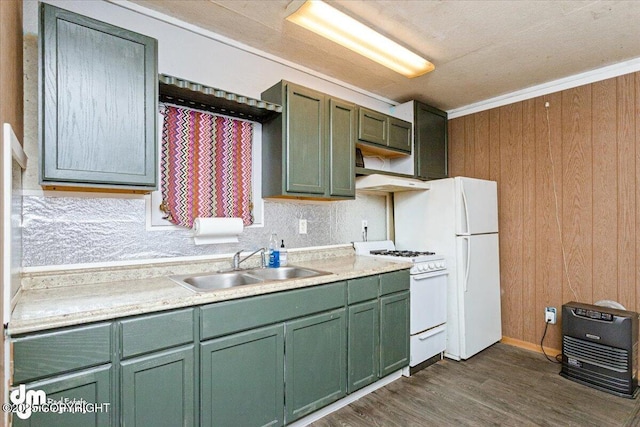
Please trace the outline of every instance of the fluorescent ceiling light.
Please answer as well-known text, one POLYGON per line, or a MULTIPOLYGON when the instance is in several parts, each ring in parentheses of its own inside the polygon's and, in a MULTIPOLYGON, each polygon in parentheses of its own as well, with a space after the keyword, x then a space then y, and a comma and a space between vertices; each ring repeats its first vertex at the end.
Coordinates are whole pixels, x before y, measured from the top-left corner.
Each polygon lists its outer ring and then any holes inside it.
POLYGON ((407 77, 411 78, 419 76, 434 70, 435 66, 430 62, 354 19, 319 0, 308 0, 293 13, 289 15, 286 19, 318 34, 385 66, 407 77))

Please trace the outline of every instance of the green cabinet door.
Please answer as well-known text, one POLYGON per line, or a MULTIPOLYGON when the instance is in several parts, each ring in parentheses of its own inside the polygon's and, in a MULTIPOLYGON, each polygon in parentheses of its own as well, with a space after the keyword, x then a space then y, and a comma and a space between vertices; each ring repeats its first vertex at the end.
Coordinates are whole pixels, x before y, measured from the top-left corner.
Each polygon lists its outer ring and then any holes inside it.
POLYGON ((384 146, 388 146, 388 116, 368 109, 363 107, 358 107, 358 140, 384 146))
POLYGON ((447 113, 422 103, 416 102, 414 108, 415 142, 415 151, 414 155, 415 169, 415 177, 423 179, 435 179, 446 178, 448 175, 447 160, 447 113))
POLYGON ((164 426, 169 427, 186 426, 194 425, 195 414, 194 405, 195 398, 194 375, 194 345, 186 346, 155 353, 121 362, 121 411, 122 427, 164 426))
POLYGON ((409 364, 409 292, 403 292, 392 294, 380 298, 380 377, 383 377, 409 364))
POLYGON ((286 407, 286 422, 289 423, 345 396, 347 371, 346 366, 346 308, 336 310, 292 321, 286 323, 285 342, 286 351, 285 370, 286 393, 285 397, 286 407))
POLYGON ((411 154, 412 146, 412 141, 411 123, 393 117, 389 117, 389 131, 388 146, 411 154))
POLYGON ((379 353, 379 308, 378 299, 377 299, 353 305, 348 307, 348 392, 351 393, 361 388, 374 382, 378 379, 379 353))
POLYGON ((204 342, 200 344, 201 360, 201 426, 255 427, 260 426, 282 426, 284 421, 284 324, 272 326, 240 333, 204 342))
POLYGON ((45 392, 47 398, 57 402, 77 402, 81 405, 88 404, 85 408, 90 410, 72 413, 72 412, 55 413, 49 412, 34 412, 26 419, 22 419, 13 413, 13 425, 17 427, 27 426, 32 427, 89 427, 96 426, 105 427, 114 425, 114 414, 115 406, 111 400, 111 377, 112 369, 110 364, 70 374, 63 375, 25 385, 27 390, 41 390, 45 392), (96 405, 92 407, 88 405, 96 405))
POLYGON ((40 84, 41 122, 41 181, 43 185, 61 185, 145 189, 156 189, 157 151, 157 43, 155 39, 42 3, 40 36, 41 50, 40 84))
POLYGON ((282 80, 261 94, 262 100, 283 105, 283 113, 262 124, 262 197, 301 198, 320 200, 339 200, 355 198, 355 147, 357 119, 354 104, 332 98, 328 95, 282 80))
POLYGON ((328 162, 330 185, 330 195, 334 196, 355 197, 355 169, 356 112, 355 105, 335 99, 329 99, 329 162, 328 162))
POLYGON ((321 93, 303 87, 288 83, 286 91, 286 165, 286 191, 294 193, 325 194, 325 160, 326 156, 325 131, 325 96, 321 93))

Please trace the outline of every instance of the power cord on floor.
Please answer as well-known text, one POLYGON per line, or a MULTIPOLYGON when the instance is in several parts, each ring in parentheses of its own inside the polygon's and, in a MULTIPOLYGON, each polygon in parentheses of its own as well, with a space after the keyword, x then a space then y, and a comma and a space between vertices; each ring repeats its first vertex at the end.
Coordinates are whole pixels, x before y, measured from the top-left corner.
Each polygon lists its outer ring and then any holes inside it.
POLYGON ((555 360, 551 359, 546 353, 543 345, 544 339, 546 335, 548 327, 549 321, 546 321, 544 330, 542 338, 540 344, 542 352, 545 357, 549 362, 556 363, 561 363, 561 361, 562 353, 559 353, 559 354, 555 356, 555 360))

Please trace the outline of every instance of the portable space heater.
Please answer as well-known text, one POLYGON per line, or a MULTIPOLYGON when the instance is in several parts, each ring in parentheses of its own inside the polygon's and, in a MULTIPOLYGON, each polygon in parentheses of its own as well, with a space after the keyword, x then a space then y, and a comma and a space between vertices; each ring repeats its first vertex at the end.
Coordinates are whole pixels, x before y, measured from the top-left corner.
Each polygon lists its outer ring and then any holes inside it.
POLYGON ((562 306, 562 368, 560 374, 564 377, 591 387, 623 397, 634 398, 637 391, 638 339, 638 313, 576 302, 570 302, 562 306))

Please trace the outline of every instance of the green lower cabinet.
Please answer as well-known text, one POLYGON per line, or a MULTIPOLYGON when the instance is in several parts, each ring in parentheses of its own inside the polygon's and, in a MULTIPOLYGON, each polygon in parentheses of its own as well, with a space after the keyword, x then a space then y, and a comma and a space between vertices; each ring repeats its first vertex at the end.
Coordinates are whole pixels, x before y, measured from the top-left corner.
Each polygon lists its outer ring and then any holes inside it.
POLYGON ((201 358, 201 427, 215 426, 244 427, 267 426, 282 426, 284 421, 284 324, 272 326, 240 333, 204 342, 200 344, 201 358))
POLYGON ((409 364, 409 292, 405 291, 381 297, 380 300, 380 377, 383 377, 409 364))
POLYGON ((286 323, 285 341, 286 345, 285 370, 286 394, 286 422, 289 423, 341 398, 346 395, 347 372, 346 363, 346 352, 347 348, 346 335, 346 308, 307 317, 286 323))
POLYGON ((378 299, 373 300, 353 305, 348 307, 348 394, 375 382, 378 378, 379 354, 379 308, 378 299))
POLYGON ((46 394, 47 400, 52 400, 56 402, 84 402, 88 404, 86 413, 78 412, 65 412, 61 413, 43 412, 34 412, 26 419, 19 418, 17 414, 13 414, 13 426, 46 427, 60 426, 69 427, 105 427, 113 425, 113 412, 115 408, 111 401, 111 378, 112 368, 110 364, 71 374, 63 375, 25 385, 27 390, 43 390, 46 394))
POLYGON ((193 426, 195 418, 194 353, 194 345, 189 345, 136 358, 121 362, 121 413, 122 427, 143 427, 148 426, 163 427, 193 426))

